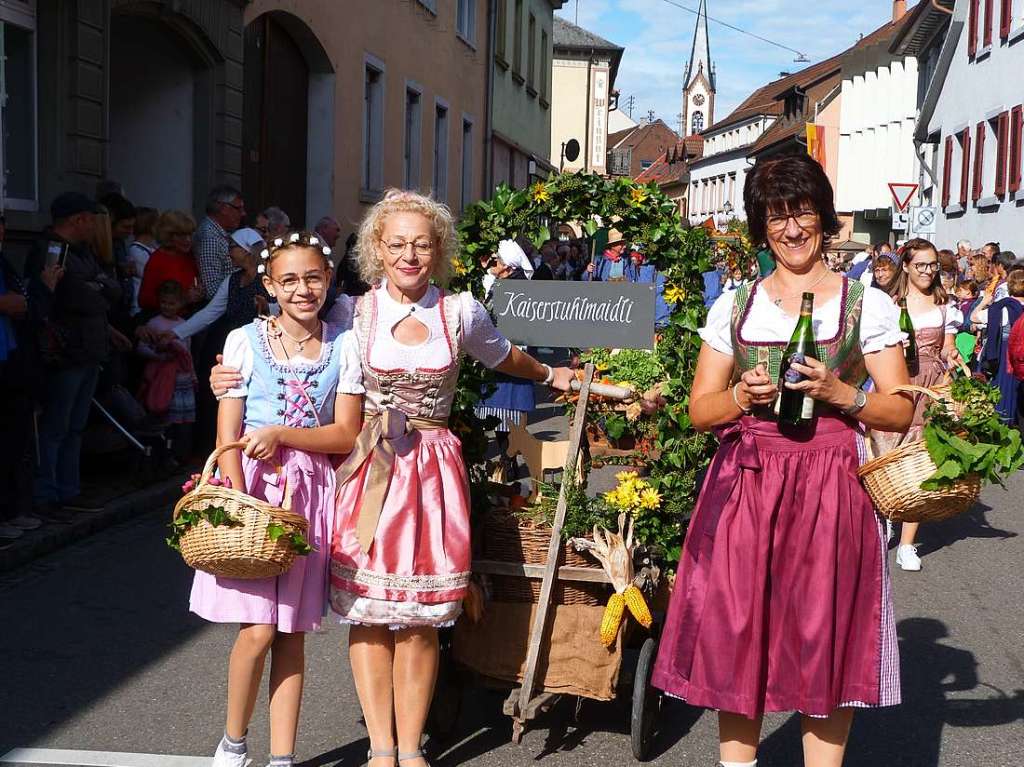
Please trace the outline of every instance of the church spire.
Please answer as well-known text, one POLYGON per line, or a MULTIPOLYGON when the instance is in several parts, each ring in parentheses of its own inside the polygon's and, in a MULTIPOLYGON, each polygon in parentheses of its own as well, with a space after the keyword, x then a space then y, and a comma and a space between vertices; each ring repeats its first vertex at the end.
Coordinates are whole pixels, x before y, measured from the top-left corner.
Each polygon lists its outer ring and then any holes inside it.
POLYGON ((683 117, 683 135, 692 135, 700 133, 714 123, 714 106, 716 91, 716 75, 710 53, 707 8, 707 0, 700 0, 690 60, 686 66, 683 87, 683 101, 681 113, 683 117))
POLYGON ((694 78, 702 71, 711 88, 715 90, 715 75, 711 63, 706 0, 700 0, 697 16, 697 20, 690 59, 687 65, 684 83, 684 88, 689 88, 693 83, 694 78))

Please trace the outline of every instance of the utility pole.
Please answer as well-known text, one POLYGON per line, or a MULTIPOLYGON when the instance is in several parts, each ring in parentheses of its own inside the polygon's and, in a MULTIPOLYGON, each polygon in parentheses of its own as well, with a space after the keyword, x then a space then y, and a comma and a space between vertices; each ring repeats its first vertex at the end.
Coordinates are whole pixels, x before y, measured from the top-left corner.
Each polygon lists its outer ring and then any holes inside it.
POLYGON ((630 95, 627 100, 626 104, 627 108, 627 113, 632 120, 632 114, 636 99, 634 95, 630 95))
POLYGON ((653 123, 655 118, 655 113, 653 109, 649 109, 647 113, 648 123, 653 123))
POLYGON ((578 27, 579 17, 579 8, 580 0, 575 0, 575 23, 578 27))

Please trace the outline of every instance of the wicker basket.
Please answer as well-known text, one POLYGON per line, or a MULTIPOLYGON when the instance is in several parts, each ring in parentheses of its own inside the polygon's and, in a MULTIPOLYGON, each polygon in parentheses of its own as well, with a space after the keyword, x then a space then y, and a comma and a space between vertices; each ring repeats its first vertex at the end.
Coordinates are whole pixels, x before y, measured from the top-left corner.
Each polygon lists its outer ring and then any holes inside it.
MULTIPOLYGON (((867 462, 858 469, 858 474, 879 512, 890 520, 904 522, 938 521, 961 514, 973 506, 980 496, 981 480, 973 475, 958 479, 950 486, 937 491, 921 490, 921 483, 933 475, 937 469, 927 450, 924 440, 917 440, 867 462)), ((937 400, 941 399, 940 395, 929 389, 910 385, 893 388, 892 393, 905 392, 922 393, 937 400)), ((870 440, 866 439, 865 444, 870 456, 870 440)))
MULTIPOLYGON (((551 535, 551 528, 514 515, 508 511, 496 510, 486 515, 482 528, 483 557, 491 560, 540 565, 546 564, 551 535)), ((559 604, 593 606, 604 605, 608 598, 609 585, 601 583, 555 581, 552 593, 552 603, 559 604)), ((496 601, 530 603, 539 601, 541 581, 517 576, 490 575, 491 597, 496 601)), ((594 559, 577 552, 570 544, 563 544, 560 555, 560 565, 601 569, 594 559)))
POLYGON ((308 533, 308 520, 289 511, 291 488, 286 487, 282 508, 275 507, 238 490, 209 484, 218 457, 224 452, 243 447, 245 443, 235 442, 217 448, 208 458, 196 487, 180 499, 174 510, 175 519, 182 512, 218 506, 223 508, 240 526, 214 526, 205 521, 193 526, 180 537, 180 550, 185 561, 190 567, 221 577, 252 579, 271 577, 284 573, 292 566, 296 554, 287 535, 272 541, 267 534, 268 525, 275 522, 303 535, 308 533))

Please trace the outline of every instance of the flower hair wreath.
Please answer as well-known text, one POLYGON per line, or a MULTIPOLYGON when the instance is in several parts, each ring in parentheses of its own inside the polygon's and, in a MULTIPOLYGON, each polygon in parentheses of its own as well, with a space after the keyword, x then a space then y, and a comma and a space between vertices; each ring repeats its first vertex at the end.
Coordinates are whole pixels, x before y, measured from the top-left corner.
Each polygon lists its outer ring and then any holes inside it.
POLYGON ((277 237, 271 242, 269 247, 261 250, 259 256, 261 262, 256 269, 259 274, 266 274, 268 262, 278 250, 293 246, 299 246, 319 248, 325 257, 329 257, 332 252, 331 248, 322 242, 317 235, 305 232, 293 232, 286 238, 277 237))

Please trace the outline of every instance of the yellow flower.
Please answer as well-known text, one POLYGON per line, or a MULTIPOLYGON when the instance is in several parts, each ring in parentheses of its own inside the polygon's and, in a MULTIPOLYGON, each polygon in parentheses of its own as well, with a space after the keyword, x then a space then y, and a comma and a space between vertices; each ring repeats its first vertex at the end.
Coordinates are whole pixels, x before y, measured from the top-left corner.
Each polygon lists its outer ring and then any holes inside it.
POLYGON ((659 508, 661 501, 660 493, 651 488, 647 488, 641 492, 640 504, 643 508, 652 510, 659 508))
POLYGON ((637 472, 633 471, 620 471, 615 476, 616 480, 621 483, 628 481, 628 480, 637 478, 638 476, 637 472))
POLYGON ((458 276, 463 276, 469 273, 469 269, 467 265, 460 259, 455 259, 453 265, 454 272, 458 276))
POLYGON ((535 202, 542 202, 547 201, 550 197, 550 192, 543 183, 538 182, 533 185, 531 191, 532 197, 535 202))
POLYGON ((646 189, 642 187, 635 187, 630 190, 631 204, 637 205, 645 201, 648 195, 646 189))
POLYGON ((682 288, 673 285, 665 288, 664 293, 664 298, 667 303, 672 304, 685 300, 686 296, 686 291, 682 288))

